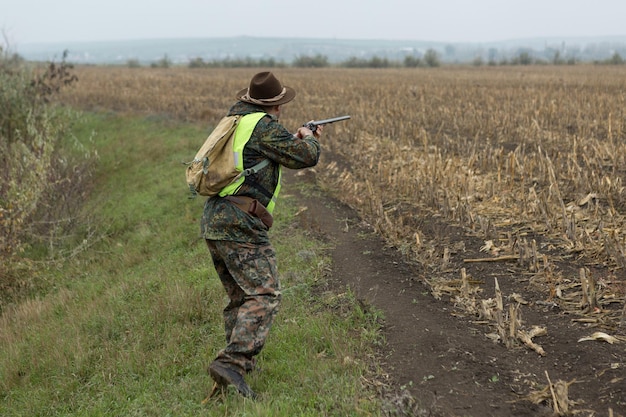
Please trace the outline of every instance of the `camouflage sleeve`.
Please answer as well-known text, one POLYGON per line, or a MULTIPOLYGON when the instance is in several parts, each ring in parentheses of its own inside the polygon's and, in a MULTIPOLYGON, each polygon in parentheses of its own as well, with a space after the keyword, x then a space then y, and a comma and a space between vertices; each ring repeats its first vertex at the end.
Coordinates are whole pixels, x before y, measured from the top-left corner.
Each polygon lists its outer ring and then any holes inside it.
POLYGON ((254 134, 256 138, 255 144, 258 148, 257 151, 265 157, 291 169, 299 169, 313 166, 317 164, 320 156, 321 148, 317 139, 311 135, 301 139, 294 136, 273 117, 264 117, 257 125, 254 134))

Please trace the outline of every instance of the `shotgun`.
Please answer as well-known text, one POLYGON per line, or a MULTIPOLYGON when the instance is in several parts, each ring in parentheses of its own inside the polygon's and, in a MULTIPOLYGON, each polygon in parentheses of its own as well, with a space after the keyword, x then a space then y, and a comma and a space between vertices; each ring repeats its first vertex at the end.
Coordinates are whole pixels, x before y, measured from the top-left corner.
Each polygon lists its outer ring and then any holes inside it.
POLYGON ((312 121, 305 124, 303 126, 308 128, 313 132, 317 131, 317 126, 328 124, 344 120, 350 119, 350 118, 349 114, 345 116, 340 116, 338 117, 321 120, 316 121, 312 121))

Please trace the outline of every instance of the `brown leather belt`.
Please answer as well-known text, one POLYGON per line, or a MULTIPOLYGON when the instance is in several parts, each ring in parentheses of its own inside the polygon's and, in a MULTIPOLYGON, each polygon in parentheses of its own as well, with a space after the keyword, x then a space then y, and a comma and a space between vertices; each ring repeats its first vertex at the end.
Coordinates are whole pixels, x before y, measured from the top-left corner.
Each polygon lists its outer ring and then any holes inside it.
POLYGON ((260 219, 269 230, 273 224, 273 217, 271 213, 257 200, 247 196, 235 196, 229 195, 224 197, 224 198, 243 211, 251 215, 260 219))

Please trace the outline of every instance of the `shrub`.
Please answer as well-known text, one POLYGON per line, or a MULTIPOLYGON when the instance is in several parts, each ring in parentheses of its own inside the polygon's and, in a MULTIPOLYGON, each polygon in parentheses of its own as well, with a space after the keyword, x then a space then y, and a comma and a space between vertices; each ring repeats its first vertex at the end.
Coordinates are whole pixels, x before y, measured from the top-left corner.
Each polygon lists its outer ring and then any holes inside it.
POLYGON ((417 67, 422 66, 422 62, 420 58, 415 56, 409 55, 407 55, 404 59, 404 66, 409 68, 413 68, 417 67))
POLYGON ((127 61, 127 67, 130 68, 140 68, 141 66, 141 64, 139 60, 135 58, 133 58, 128 60, 127 61))
POLYGON ((440 66, 440 62, 439 57, 436 51, 432 49, 428 49, 424 55, 424 60, 427 66, 430 67, 436 67, 440 66))
POLYGON ((191 59, 188 64, 188 67, 191 68, 203 68, 207 67, 207 65, 201 57, 196 57, 198 58, 191 59))
POLYGON ((166 53, 162 58, 155 62, 151 63, 151 68, 169 68, 171 67, 173 63, 172 61, 166 53))
POLYGON ((319 54, 313 57, 307 56, 301 56, 297 57, 293 62, 293 67, 306 68, 320 68, 329 66, 328 58, 323 55, 319 54))
MULTIPOLYGON (((376 56, 374 56, 369 59, 366 59, 354 57, 349 58, 349 59, 340 65, 347 68, 388 68, 400 65, 397 63, 391 62, 387 57, 383 58, 376 56)), ((406 65, 406 59, 405 61, 405 67, 406 65)))
MULTIPOLYGON (((8 287, 15 278, 16 265, 23 269, 24 261, 19 259, 25 248, 28 240, 28 229, 32 230, 33 218, 38 209, 52 201, 61 201, 52 191, 60 176, 60 161, 66 160, 55 152, 57 143, 67 134, 70 120, 67 113, 51 105, 52 99, 62 88, 71 84, 77 80, 71 72, 72 66, 65 63, 66 52, 60 64, 50 63, 43 68, 28 68, 21 60, 7 59, 6 55, 0 56, 0 164, 3 168, 0 172, 0 263, 6 266, 0 279, 0 294, 8 287)), ((71 174, 63 173, 66 177, 71 174)))
POLYGON ((624 63, 624 60, 619 53, 615 52, 612 56, 607 62, 612 65, 620 65, 624 63))

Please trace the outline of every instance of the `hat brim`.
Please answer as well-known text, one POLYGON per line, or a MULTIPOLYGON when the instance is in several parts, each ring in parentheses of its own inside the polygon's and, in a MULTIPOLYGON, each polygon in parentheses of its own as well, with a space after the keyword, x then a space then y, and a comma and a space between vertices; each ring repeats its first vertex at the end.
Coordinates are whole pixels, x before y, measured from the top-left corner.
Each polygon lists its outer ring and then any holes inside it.
MULTIPOLYGON (((283 98, 277 101, 267 102, 267 104, 262 104, 269 106, 280 105, 285 104, 291 101, 295 98, 296 94, 295 90, 289 87, 285 86, 284 87, 286 91, 283 98)), ((259 105, 258 103, 253 103, 243 98, 248 92, 248 88, 241 89, 236 95, 236 99, 240 101, 247 102, 247 103, 259 105)), ((257 100, 262 102, 264 100, 257 100)))

